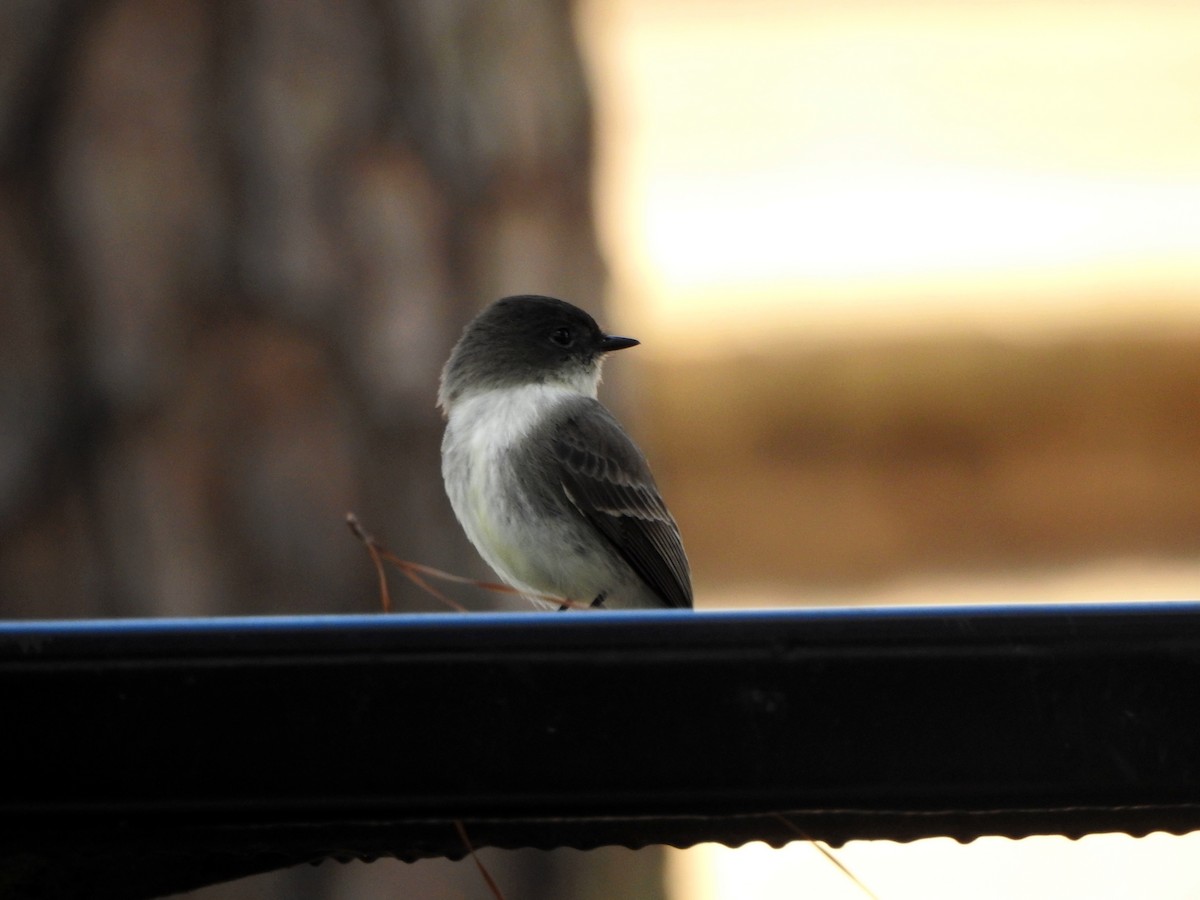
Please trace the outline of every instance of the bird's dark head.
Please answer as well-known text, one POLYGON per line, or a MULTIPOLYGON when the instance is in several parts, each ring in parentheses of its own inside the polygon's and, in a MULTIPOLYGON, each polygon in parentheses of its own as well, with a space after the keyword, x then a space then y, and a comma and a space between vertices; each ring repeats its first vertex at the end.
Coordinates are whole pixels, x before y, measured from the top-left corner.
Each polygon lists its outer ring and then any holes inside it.
POLYGON ((466 327, 443 370, 438 403, 447 413, 452 404, 464 394, 509 387, 540 384, 559 387, 594 396, 604 354, 637 345, 637 340, 605 334, 588 313, 562 300, 536 295, 521 295, 498 300, 482 311, 466 327))

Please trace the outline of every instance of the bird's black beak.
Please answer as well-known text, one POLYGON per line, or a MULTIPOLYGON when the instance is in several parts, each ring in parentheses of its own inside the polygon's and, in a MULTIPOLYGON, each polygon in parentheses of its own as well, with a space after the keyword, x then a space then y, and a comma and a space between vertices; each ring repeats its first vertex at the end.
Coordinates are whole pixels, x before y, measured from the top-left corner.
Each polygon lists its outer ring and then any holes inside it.
POLYGON ((610 352, 633 347, 639 345, 640 341, 632 338, 612 335, 605 335, 600 342, 600 349, 604 352, 610 352))

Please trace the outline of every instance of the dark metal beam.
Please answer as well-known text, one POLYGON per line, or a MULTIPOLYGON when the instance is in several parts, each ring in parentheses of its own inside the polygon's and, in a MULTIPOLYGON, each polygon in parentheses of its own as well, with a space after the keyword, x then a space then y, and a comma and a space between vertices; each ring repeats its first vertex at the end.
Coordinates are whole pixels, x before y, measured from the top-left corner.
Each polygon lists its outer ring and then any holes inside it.
POLYGON ((104 883, 120 885, 114 896, 148 896, 323 856, 462 856, 454 821, 462 821, 476 846, 525 847, 766 842, 948 836, 1176 832, 1200 829, 1200 603, 1138 605, 640 613, 375 616, 0 624, 0 729, 8 783, 0 795, 0 887, 37 888, 47 897, 105 896, 104 883))

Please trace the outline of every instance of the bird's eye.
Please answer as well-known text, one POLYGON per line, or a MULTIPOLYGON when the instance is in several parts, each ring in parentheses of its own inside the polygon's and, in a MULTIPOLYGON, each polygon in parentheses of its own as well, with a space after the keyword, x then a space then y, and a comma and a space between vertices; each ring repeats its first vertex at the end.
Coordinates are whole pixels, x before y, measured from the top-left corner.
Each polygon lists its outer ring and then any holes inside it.
POLYGON ((574 335, 570 329, 565 327, 554 329, 550 336, 550 340, 557 345, 564 348, 568 348, 572 346, 575 340, 574 335))

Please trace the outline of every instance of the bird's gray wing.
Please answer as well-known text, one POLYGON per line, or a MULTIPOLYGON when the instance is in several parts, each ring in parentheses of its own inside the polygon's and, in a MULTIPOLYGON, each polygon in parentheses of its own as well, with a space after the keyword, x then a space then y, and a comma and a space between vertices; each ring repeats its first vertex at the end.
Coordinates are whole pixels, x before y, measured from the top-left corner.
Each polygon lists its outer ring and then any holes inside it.
POLYGON ((667 607, 691 608, 693 604, 690 571, 676 523, 665 506, 643 455, 609 412, 597 400, 583 398, 564 405, 547 431, 547 443, 568 500, 601 534, 667 607))

